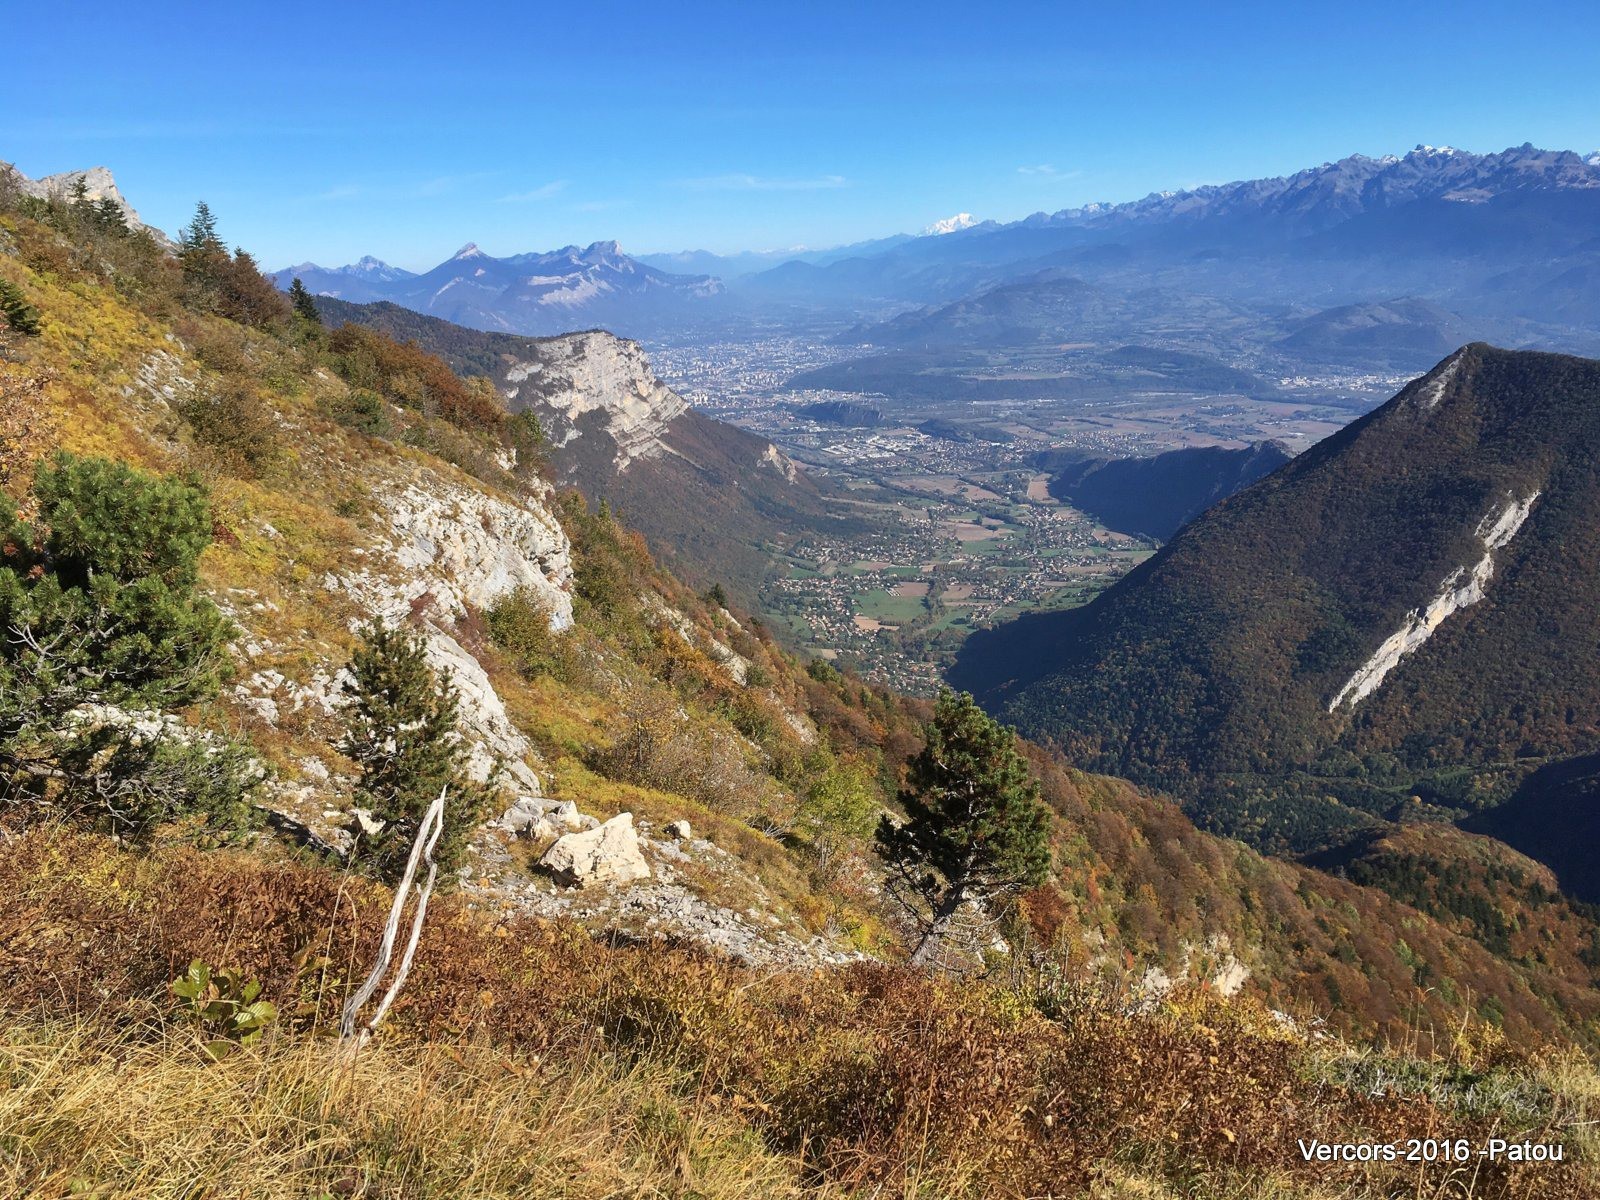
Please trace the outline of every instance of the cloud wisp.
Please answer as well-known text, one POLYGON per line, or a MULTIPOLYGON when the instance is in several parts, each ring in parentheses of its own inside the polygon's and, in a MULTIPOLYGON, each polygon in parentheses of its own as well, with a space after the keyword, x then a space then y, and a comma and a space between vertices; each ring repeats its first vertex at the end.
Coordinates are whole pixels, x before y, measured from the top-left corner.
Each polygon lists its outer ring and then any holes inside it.
POLYGON ((849 182, 843 176, 831 174, 809 178, 772 178, 743 173, 730 173, 721 175, 682 180, 676 185, 698 191, 808 191, 829 190, 847 187, 849 182))
POLYGON ((530 203, 550 199, 564 191, 569 185, 569 180, 557 179, 526 191, 504 195, 498 198, 498 203, 530 203))

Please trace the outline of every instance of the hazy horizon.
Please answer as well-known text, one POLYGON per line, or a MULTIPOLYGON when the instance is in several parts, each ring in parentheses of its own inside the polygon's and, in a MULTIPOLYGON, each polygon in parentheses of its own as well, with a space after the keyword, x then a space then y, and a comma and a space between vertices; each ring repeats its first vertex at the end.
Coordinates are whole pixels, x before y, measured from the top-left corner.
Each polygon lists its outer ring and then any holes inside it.
POLYGON ((12 42, 28 51, 0 83, 0 155, 32 177, 103 164, 150 223, 175 230, 203 197, 217 211, 224 236, 274 267, 311 260, 332 267, 370 254, 407 269, 426 269, 471 240, 495 256, 614 239, 631 253, 819 248, 911 232, 963 212, 997 221, 1213 183, 1286 174, 1353 153, 1402 154, 1421 142, 1489 152, 1524 143, 1587 153, 1600 145, 1600 123, 1586 49, 1600 29, 1592 6, 1534 5, 1476 20, 1481 5, 1352 6, 1330 15, 1245 4, 1218 15, 1167 2, 1080 13, 1032 3, 1000 5, 977 20, 957 5, 817 6, 800 16, 710 3, 670 14, 635 4, 597 5, 581 15, 493 4, 443 26, 423 7, 329 9, 294 3, 217 12, 188 3, 98 13, 34 9, 11 15, 12 42))

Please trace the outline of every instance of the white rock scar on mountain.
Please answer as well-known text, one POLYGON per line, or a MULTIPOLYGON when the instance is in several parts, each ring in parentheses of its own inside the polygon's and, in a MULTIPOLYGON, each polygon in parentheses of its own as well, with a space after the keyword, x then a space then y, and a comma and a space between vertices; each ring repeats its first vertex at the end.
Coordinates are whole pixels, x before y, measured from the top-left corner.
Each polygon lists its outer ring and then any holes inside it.
POLYGON ((1372 657, 1355 672, 1328 705, 1330 714, 1348 701, 1352 707, 1373 692, 1403 657, 1420 647, 1451 615, 1480 601, 1484 596, 1484 588, 1494 571, 1494 553, 1510 542, 1523 525, 1540 493, 1536 490, 1522 501, 1511 498, 1498 515, 1492 510, 1480 523, 1475 532, 1484 545, 1484 554, 1471 568, 1459 567, 1443 581, 1438 595, 1426 606, 1409 612, 1401 628, 1382 643, 1372 657))
POLYGON ((1434 408, 1442 398, 1447 388, 1458 372, 1461 360, 1461 353, 1459 352, 1448 360, 1433 378, 1423 383, 1419 388, 1417 394, 1417 401, 1422 409, 1427 410, 1434 408))

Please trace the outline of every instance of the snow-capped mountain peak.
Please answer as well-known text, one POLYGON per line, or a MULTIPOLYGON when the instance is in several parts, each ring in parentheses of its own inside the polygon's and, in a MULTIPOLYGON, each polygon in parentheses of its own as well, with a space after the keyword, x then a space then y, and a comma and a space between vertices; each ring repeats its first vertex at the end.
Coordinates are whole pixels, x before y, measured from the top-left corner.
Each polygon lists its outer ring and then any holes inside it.
POLYGON ((925 235, 940 235, 947 234, 970 228, 979 223, 971 213, 961 212, 950 217, 939 220, 930 225, 923 231, 925 235))

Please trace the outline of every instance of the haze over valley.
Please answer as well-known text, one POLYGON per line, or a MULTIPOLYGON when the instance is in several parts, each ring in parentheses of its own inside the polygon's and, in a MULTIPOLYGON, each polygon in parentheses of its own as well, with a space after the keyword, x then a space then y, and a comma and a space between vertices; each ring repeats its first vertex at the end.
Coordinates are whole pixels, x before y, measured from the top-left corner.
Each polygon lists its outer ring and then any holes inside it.
POLYGON ((900 687, 926 691, 967 630, 1019 612, 1083 603, 1156 545, 1150 529, 1100 524, 1051 481, 1074 462, 1151 456, 1182 448, 1244 448, 1272 441, 1298 453, 1373 408, 1457 346, 1469 341, 1579 353, 1600 351, 1600 294, 1582 282, 1600 271, 1592 233, 1600 217, 1600 155, 1517 147, 1489 155, 1423 145, 1403 155, 1352 156, 1282 177, 1158 194, 1127 204, 1093 204, 1007 223, 969 219, 826 251, 722 256, 701 252, 630 257, 614 241, 495 259, 471 244, 432 270, 414 274, 368 258, 333 270, 303 262, 273 275, 340 302, 394 304, 485 332, 545 336, 590 325, 640 340, 655 372, 698 410, 768 439, 834 497, 844 522, 767 539, 769 561, 733 570, 740 593, 774 615, 791 639, 900 687))

